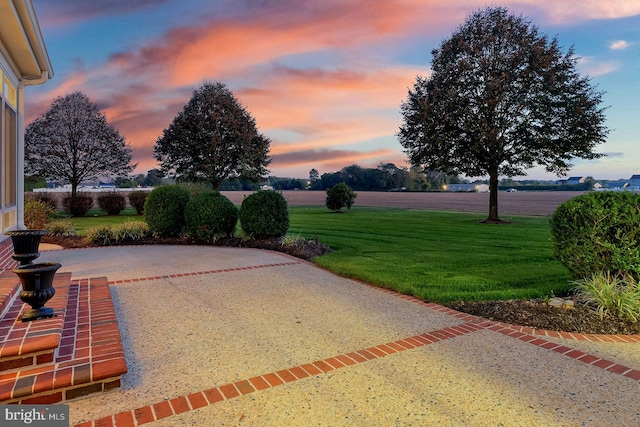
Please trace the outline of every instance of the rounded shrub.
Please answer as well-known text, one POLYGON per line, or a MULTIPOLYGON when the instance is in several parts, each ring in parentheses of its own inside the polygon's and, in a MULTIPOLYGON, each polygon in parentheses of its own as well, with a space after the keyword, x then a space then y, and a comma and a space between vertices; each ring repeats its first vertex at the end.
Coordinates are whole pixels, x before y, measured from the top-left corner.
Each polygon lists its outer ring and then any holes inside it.
POLYGON ((640 194, 629 192, 592 192, 572 199, 559 206, 550 219, 556 257, 578 278, 586 278, 600 272, 608 272, 619 276, 629 275, 636 280, 640 279, 640 194))
POLYGON ((93 197, 89 195, 77 193, 75 197, 68 196, 63 199, 62 203, 64 210, 74 217, 83 217, 93 206, 93 197))
POLYGON ((254 238, 264 238, 281 237, 285 235, 289 227, 289 220, 287 202, 281 194, 270 190, 260 190, 246 197, 243 201, 240 210, 240 222, 242 229, 245 234, 254 238))
POLYGON ((108 215, 115 216, 119 215, 122 210, 124 210, 126 204, 126 200, 124 196, 118 193, 114 192, 109 192, 109 193, 98 195, 98 204, 100 208, 106 211, 108 215))
POLYGON ((129 203, 136 211, 137 215, 142 215, 144 212, 144 205, 147 197, 149 193, 146 191, 133 191, 128 195, 129 203))
POLYGON ((343 207, 350 209, 356 199, 357 195, 346 183, 342 182, 337 184, 331 188, 327 189, 326 204, 327 208, 336 212, 341 212, 343 207))
POLYGON ((29 229, 45 229, 50 219, 54 212, 54 209, 49 204, 34 198, 29 198, 25 200, 24 209, 24 224, 29 229))
POLYGON ((182 187, 175 185, 157 187, 148 194, 144 207, 144 218, 152 233, 161 236, 176 236, 180 234, 184 225, 184 209, 190 198, 188 191, 182 187))
POLYGON ((238 219, 238 210, 234 204, 226 197, 217 192, 211 191, 202 192, 190 199, 185 208, 184 214, 186 229, 189 234, 198 241, 211 243, 224 236, 231 236, 235 230, 238 219))

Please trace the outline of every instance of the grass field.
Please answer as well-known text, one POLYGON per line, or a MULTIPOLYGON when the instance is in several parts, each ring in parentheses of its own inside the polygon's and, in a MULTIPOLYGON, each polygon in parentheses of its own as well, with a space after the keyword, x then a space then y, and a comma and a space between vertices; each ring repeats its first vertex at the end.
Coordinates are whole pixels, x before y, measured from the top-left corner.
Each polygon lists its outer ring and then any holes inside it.
POLYGON ((565 294, 569 287, 570 275, 564 266, 554 259, 549 223, 547 217, 514 217, 512 224, 490 225, 479 223, 486 216, 477 214, 425 211, 412 211, 388 208, 356 208, 342 214, 329 213, 325 208, 293 207, 291 211, 291 232, 297 232, 309 239, 316 237, 337 251, 317 259, 316 263, 340 275, 360 279, 428 300, 440 302, 456 301, 519 299, 565 294))
MULTIPOLYGON (((332 253, 315 260, 317 264, 343 276, 359 279, 427 300, 439 302, 457 301, 520 299, 561 295, 567 292, 571 278, 565 267, 554 259, 549 225, 547 217, 511 217, 512 224, 492 225, 482 224, 483 214, 456 213, 392 208, 372 208, 356 207, 341 214, 335 214, 322 207, 310 207, 290 206, 290 233, 300 234, 307 239, 315 238, 336 250, 332 253)), ((92 211, 87 217, 70 219, 77 232, 82 235, 87 228, 99 225, 113 225, 126 221, 144 219, 131 210, 119 216, 107 216, 99 211, 92 211)))
POLYGON ((70 220, 77 234, 81 235, 85 235, 87 229, 93 227, 115 225, 128 221, 135 220, 144 221, 143 217, 136 214, 135 208, 127 208, 118 216, 108 216, 105 211, 94 209, 89 211, 86 216, 70 218, 70 220))

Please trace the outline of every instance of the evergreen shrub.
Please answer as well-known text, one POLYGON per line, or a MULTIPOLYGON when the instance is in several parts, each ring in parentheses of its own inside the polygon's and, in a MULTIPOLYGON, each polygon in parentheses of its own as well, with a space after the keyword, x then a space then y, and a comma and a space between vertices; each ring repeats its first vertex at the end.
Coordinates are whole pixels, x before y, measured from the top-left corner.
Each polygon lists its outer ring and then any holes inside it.
POLYGON ((640 194, 625 192, 591 192, 569 200, 558 207, 550 219, 556 257, 578 278, 587 278, 596 273, 608 272, 615 276, 623 277, 628 275, 638 282, 640 278, 640 194))
POLYGON ((238 210, 234 204, 226 197, 217 192, 210 190, 202 192, 190 199, 185 208, 184 214, 185 218, 186 231, 199 242, 211 243, 215 242, 218 238, 226 236, 232 236, 235 230, 238 219, 238 210))
POLYGON ((161 236, 176 236, 180 234, 184 225, 184 209, 190 198, 188 191, 182 187, 175 185, 168 185, 155 188, 148 195, 144 207, 144 218, 150 229, 153 234, 161 236))
POLYGON ((287 202, 281 194, 270 190, 260 190, 246 197, 242 202, 239 215, 241 227, 244 233, 249 236, 257 239, 266 238, 281 237, 285 235, 289 227, 289 220, 287 202))

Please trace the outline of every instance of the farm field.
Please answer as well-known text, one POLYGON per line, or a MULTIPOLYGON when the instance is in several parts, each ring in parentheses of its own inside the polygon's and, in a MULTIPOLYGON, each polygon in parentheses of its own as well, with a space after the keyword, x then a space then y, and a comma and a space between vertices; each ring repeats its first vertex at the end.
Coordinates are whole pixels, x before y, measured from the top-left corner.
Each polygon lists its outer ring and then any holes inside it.
MULTIPOLYGON (((421 209, 478 213, 488 213, 489 193, 420 192, 358 192, 354 207, 394 207, 412 209, 421 209)), ((498 200, 499 215, 547 216, 553 213, 559 204, 585 193, 573 191, 555 191, 553 192, 500 192, 498 200)), ((283 194, 290 206, 324 206, 326 195, 325 191, 284 191, 283 194)), ((249 191, 226 191, 222 193, 234 203, 240 205, 245 196, 252 193, 249 191)))

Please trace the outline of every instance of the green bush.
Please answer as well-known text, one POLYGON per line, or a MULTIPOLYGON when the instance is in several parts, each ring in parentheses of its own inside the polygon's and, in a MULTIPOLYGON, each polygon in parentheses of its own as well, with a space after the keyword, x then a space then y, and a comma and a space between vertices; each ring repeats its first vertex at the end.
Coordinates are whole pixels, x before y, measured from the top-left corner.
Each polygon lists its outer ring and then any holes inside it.
POLYGON ((148 191, 133 191, 128 195, 129 203, 136 211, 138 215, 143 215, 144 211, 144 207, 146 199, 149 193, 148 191))
POLYGON ((640 195, 629 192, 594 192, 582 195, 565 202, 557 208, 550 219, 556 257, 578 278, 587 278, 595 273, 607 271, 620 276, 630 275, 637 281, 640 277, 640 195))
POLYGON ((231 236, 235 230, 238 219, 238 210, 234 204, 226 197, 217 192, 209 190, 198 194, 187 203, 184 214, 185 218, 186 229, 189 234, 198 241, 211 243, 224 236, 231 236))
POLYGON ((24 211, 24 224, 29 229, 45 229, 54 210, 51 206, 44 202, 33 198, 29 198, 25 200, 24 211))
POLYGON ((289 219, 287 203, 283 196, 279 193, 272 191, 260 190, 246 197, 243 201, 241 205, 239 217, 241 226, 245 234, 254 238, 265 238, 280 237, 285 235, 289 227, 289 219))
POLYGON ((76 234, 75 230, 71 222, 67 220, 58 220, 50 222, 47 226, 47 228, 49 235, 58 236, 75 236, 76 234))
POLYGON ((169 185, 156 188, 148 194, 144 207, 144 218, 152 233, 161 236, 175 236, 180 234, 184 225, 184 209, 190 198, 189 193, 185 188, 175 185, 169 185))
POLYGON ((98 204, 100 208, 106 211, 108 215, 116 216, 119 215, 122 210, 124 210, 126 204, 126 200, 124 196, 118 193, 114 192, 110 192, 105 194, 100 194, 97 199, 98 199, 98 204))
POLYGON ((353 191, 346 183, 342 182, 337 184, 331 188, 327 189, 326 204, 327 208, 336 212, 341 212, 343 207, 350 209, 352 206, 357 196, 353 191))
POLYGON ((69 196, 65 197, 62 201, 63 209, 73 217, 82 217, 92 208, 93 204, 93 197, 89 195, 79 193, 74 197, 69 196))
POLYGON ((588 304, 594 304, 596 307, 601 319, 608 314, 635 322, 640 321, 640 284, 630 276, 621 276, 607 272, 598 272, 588 277, 575 282, 576 286, 576 295, 578 299, 588 304))

